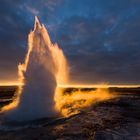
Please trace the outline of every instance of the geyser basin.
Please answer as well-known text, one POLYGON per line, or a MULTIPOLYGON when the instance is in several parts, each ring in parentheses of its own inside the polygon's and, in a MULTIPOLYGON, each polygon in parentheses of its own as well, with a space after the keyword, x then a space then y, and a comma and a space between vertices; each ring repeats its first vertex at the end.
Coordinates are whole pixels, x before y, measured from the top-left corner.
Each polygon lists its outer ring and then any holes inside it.
POLYGON ((35 19, 34 30, 29 34, 28 41, 28 50, 25 59, 24 63, 18 66, 19 70, 19 83, 23 83, 25 85, 19 85, 14 101, 9 105, 3 108, 2 111, 3 112, 6 119, 14 120, 19 121, 24 121, 37 119, 47 117, 52 117, 56 116, 58 112, 55 109, 55 103, 54 98, 55 90, 58 84, 62 84, 66 82, 67 80, 67 63, 64 55, 62 51, 58 46, 57 44, 52 45, 50 38, 46 29, 44 25, 41 26, 37 17, 35 19))

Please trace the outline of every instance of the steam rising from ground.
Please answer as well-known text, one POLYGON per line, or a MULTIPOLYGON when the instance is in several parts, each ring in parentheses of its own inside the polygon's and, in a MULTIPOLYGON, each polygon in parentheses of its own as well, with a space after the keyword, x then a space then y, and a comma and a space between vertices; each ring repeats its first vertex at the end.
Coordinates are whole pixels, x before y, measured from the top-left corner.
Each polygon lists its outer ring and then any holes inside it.
POLYGON ((53 117, 61 113, 62 116, 67 116, 78 113, 81 109, 89 106, 97 101, 100 101, 108 99, 113 97, 105 90, 97 89, 96 91, 84 92, 78 91, 66 94, 64 94, 63 88, 58 87, 61 85, 68 84, 68 65, 62 50, 58 46, 57 44, 52 45, 50 38, 44 25, 41 26, 37 18, 36 18, 35 22, 34 29, 29 35, 28 40, 28 50, 25 59, 24 63, 18 66, 19 72, 19 82, 25 85, 19 85, 14 101, 9 105, 3 108, 2 110, 5 114, 5 118, 21 121, 31 120, 46 117, 53 117))
POLYGON ((92 90, 88 90, 83 91, 80 89, 73 89, 72 91, 66 92, 62 87, 58 87, 56 90, 55 99, 56 103, 56 107, 58 111, 59 110, 63 116, 71 116, 71 115, 79 113, 82 109, 89 107, 94 104, 100 101, 102 101, 113 98, 114 97, 113 95, 109 93, 108 89, 98 88, 100 89, 92 90))

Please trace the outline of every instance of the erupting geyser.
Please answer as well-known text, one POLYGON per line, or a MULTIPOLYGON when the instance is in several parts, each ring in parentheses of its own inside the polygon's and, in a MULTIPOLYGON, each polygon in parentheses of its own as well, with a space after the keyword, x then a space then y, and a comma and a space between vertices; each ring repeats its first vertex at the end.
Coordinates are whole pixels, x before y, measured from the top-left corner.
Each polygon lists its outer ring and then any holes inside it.
POLYGON ((55 117, 59 113, 64 116, 69 116, 73 114, 79 113, 82 108, 85 108, 98 101, 106 100, 114 97, 108 93, 107 89, 103 90, 104 89, 98 89, 93 91, 89 91, 81 92, 80 90, 76 91, 72 91, 72 92, 67 94, 63 93, 63 86, 67 84, 68 76, 68 69, 67 62, 64 55, 62 50, 58 46, 57 44, 52 44, 50 38, 46 29, 44 25, 40 25, 39 21, 36 16, 35 21, 34 30, 29 34, 28 41, 28 50, 25 59, 24 63, 18 66, 19 78, 19 82, 23 84, 19 86, 13 102, 7 106, 2 108, 2 112, 4 113, 4 117, 9 120, 23 121, 27 121, 47 117, 55 117))
POLYGON ((7 106, 3 108, 3 112, 5 113, 5 117, 12 120, 24 121, 36 119, 45 117, 49 117, 56 116, 57 112, 55 108, 55 103, 54 98, 55 90, 58 84, 62 84, 66 82, 67 80, 68 72, 67 67, 67 63, 64 55, 62 51, 58 46, 57 44, 52 44, 50 38, 46 29, 44 25, 40 25, 38 18, 36 16, 35 20, 34 29, 29 35, 28 40, 28 48, 27 55, 26 55, 24 63, 19 65, 18 67, 19 71, 19 82, 25 84, 20 86, 19 86, 14 102, 7 106))

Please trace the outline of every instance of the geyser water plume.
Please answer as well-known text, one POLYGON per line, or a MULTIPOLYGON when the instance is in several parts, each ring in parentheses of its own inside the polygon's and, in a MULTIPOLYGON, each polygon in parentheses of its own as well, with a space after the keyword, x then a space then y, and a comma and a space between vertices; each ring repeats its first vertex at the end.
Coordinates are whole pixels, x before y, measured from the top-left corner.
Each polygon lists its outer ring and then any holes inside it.
POLYGON ((14 100, 11 104, 7 106, 2 109, 5 114, 6 118, 22 121, 29 120, 46 117, 50 117, 55 116, 57 112, 55 109, 54 95, 56 87, 59 83, 62 84, 67 82, 68 71, 67 67, 67 63, 64 55, 62 51, 58 46, 57 44, 52 44, 50 38, 46 29, 44 25, 40 25, 38 18, 36 17, 35 19, 34 30, 29 34, 28 39, 28 50, 23 64, 19 64, 18 68, 19 76, 19 81, 20 83, 24 83, 24 86, 20 85, 17 92, 16 96, 14 100))

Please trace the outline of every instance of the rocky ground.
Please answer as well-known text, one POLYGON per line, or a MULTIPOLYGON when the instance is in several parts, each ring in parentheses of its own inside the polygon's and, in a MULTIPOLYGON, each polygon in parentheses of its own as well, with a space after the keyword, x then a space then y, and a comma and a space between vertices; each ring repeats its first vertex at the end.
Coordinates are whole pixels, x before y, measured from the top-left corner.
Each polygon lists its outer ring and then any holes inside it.
POLYGON ((1 129, 0 132, 0 140, 12 140, 10 139, 17 140, 95 140, 140 140, 140 95, 137 91, 137 93, 127 93, 129 92, 122 93, 118 93, 117 91, 117 98, 106 101, 107 102, 98 103, 94 105, 89 109, 80 113, 80 114, 75 115, 68 118, 63 118, 49 121, 44 119, 40 120, 39 121, 34 123, 34 125, 25 125, 25 127, 18 129, 11 129, 7 130, 1 129))

